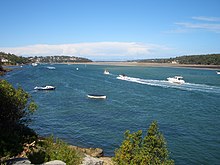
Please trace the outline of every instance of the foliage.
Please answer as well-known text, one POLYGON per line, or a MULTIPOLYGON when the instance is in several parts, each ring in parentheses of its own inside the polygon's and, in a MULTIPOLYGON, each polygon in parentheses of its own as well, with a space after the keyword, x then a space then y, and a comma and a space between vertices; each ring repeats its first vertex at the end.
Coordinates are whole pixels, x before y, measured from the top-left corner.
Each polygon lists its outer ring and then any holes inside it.
POLYGON ((4 75, 5 71, 3 67, 2 68, 1 57, 0 60, 0 76, 4 75))
POLYGON ((2 52, 0 52, 0 60, 3 59, 7 59, 8 61, 9 62, 4 62, 4 64, 14 65, 19 64, 25 64, 30 62, 28 58, 23 57, 14 55, 14 54, 2 52))
POLYGON ((5 69, 4 71, 1 65, 0 66, 0 76, 3 76, 5 73, 5 69))
POLYGON ((37 164, 38 164, 49 161, 56 160, 61 160, 67 164, 71 165, 75 164, 74 165, 80 164, 81 160, 81 156, 73 149, 69 147, 66 143, 59 139, 56 139, 55 143, 54 144, 54 139, 51 135, 51 137, 47 138, 39 143, 38 144, 37 149, 36 149, 30 153, 28 157, 32 163, 37 164))
POLYGON ((78 63, 76 62, 92 62, 92 61, 86 58, 71 56, 45 56, 47 57, 39 56, 41 57, 37 57, 29 58, 33 61, 32 62, 49 63, 57 63, 74 62, 78 63))
MULTIPOLYGON (((92 62, 92 61, 86 58, 71 56, 50 56, 42 57, 44 56, 36 57, 38 56, 32 57, 30 57, 26 58, 21 56, 17 56, 13 54, 2 52, 0 52, 0 67, 1 65, 1 59, 3 59, 7 61, 8 62, 2 62, 2 64, 9 65, 14 65, 18 64, 19 65, 23 64, 39 62, 42 63, 55 63, 72 62, 92 62)), ((0 68, 1 70, 1 66, 0 68)))
POLYGON ((4 71, 4 70, 1 64, 0 65, 0 71, 4 71))
POLYGON ((30 95, 27 93, 20 87, 18 89, 12 88, 14 87, 5 80, 0 80, 0 103, 1 107, 0 116, 0 124, 8 125, 9 124, 19 124, 17 123, 23 124, 23 123, 27 124, 28 118, 28 116, 32 113, 33 113, 36 108, 36 106, 33 101, 30 101, 30 95))
POLYGON ((179 62, 181 64, 195 64, 210 65, 220 65, 220 54, 211 54, 209 55, 198 55, 186 56, 176 57, 175 60, 179 62))
POLYGON ((207 65, 220 65, 220 54, 209 54, 207 55, 198 55, 182 56, 173 58, 163 59, 150 59, 138 60, 138 62, 142 62, 157 63, 171 63, 172 61, 176 61, 177 63, 184 64, 190 64, 207 65))
POLYGON ((23 89, 19 87, 18 89, 13 88, 13 86, 6 81, 4 80, 0 80, 0 115, 0 157, 8 154, 11 155, 17 154, 18 152, 22 150, 22 144, 25 142, 34 140, 36 137, 36 133, 35 135, 34 131, 27 127, 29 120, 30 122, 29 115, 36 109, 36 105, 31 101, 30 100, 30 95, 23 90, 23 89))
POLYGON ((142 131, 140 130, 134 133, 130 134, 129 130, 125 132, 125 138, 121 145, 119 149, 116 149, 115 153, 115 157, 113 159, 114 163, 120 165, 156 165, 160 164, 169 165, 175 164, 173 160, 169 159, 169 156, 165 140, 163 136, 159 131, 158 127, 157 122, 154 121, 149 128, 145 137, 143 139, 142 135, 142 131))

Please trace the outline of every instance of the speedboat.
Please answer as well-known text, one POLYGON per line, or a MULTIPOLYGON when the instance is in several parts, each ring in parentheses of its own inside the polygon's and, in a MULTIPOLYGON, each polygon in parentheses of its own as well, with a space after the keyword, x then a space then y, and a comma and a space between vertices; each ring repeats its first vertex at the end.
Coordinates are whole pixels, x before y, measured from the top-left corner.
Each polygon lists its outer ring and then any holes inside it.
POLYGON ((87 96, 88 98, 97 99, 105 99, 108 98, 104 95, 94 94, 88 94, 87 96))
POLYGON ((217 74, 220 74, 220 71, 216 71, 217 74))
POLYGON ((37 86, 33 89, 38 90, 55 90, 56 87, 52 86, 51 86, 37 87, 37 86))
POLYGON ((104 74, 109 75, 111 73, 109 71, 105 70, 104 69, 104 74))
POLYGON ((168 82, 172 83, 183 84, 186 82, 184 81, 182 76, 173 76, 175 77, 171 77, 167 78, 168 82))
POLYGON ((128 77, 126 75, 122 74, 123 75, 120 75, 116 78, 122 80, 126 80, 128 77))

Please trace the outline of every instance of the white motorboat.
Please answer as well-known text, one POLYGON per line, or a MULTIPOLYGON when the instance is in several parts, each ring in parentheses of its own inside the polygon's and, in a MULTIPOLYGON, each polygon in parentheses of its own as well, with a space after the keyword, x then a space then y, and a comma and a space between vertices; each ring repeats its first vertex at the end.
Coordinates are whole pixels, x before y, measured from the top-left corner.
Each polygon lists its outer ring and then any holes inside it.
POLYGON ((32 66, 37 66, 39 64, 35 63, 32 63, 32 66))
POLYGON ((170 77, 166 79, 171 83, 183 84, 186 82, 184 81, 182 76, 173 76, 175 77, 170 77))
POLYGON ((55 90, 56 87, 52 86, 51 86, 37 87, 37 86, 33 89, 38 90, 55 90))
POLYGON ((55 70, 57 68, 49 66, 46 68, 50 70, 55 70))
POLYGON ((87 96, 88 98, 97 99, 105 99, 108 98, 104 95, 92 94, 88 94, 87 96))
POLYGON ((220 74, 220 71, 216 71, 217 74, 220 74))
POLYGON ((109 75, 111 73, 107 70, 104 70, 104 74, 109 75))
POLYGON ((128 79, 128 77, 126 75, 122 74, 123 75, 119 75, 117 78, 117 79, 124 80, 128 79))

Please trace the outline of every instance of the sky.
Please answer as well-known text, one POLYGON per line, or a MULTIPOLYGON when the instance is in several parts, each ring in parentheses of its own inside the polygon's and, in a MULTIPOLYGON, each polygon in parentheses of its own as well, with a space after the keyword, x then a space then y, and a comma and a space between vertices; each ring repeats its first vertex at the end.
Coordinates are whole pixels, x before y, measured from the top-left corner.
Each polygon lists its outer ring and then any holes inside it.
POLYGON ((31 56, 39 56, 62 55, 82 57, 88 58, 97 61, 110 61, 161 58, 167 58, 185 55, 203 54, 220 53, 220 0, 0 0, 0 4, 1 8, 0 13, 0 51, 26 57, 31 56))

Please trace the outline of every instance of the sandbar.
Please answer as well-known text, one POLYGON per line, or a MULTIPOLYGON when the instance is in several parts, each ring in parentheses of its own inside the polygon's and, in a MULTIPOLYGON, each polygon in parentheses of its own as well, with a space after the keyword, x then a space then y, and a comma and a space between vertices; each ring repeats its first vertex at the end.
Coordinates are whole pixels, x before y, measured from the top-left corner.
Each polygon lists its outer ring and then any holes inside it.
MULTIPOLYGON (((187 64, 178 64, 174 63, 176 64, 170 63, 153 63, 137 62, 119 62, 115 61, 113 62, 96 62, 80 63, 81 64, 96 65, 119 66, 135 66, 152 67, 168 67, 185 68, 190 68, 203 69, 220 70, 220 65, 203 65, 187 64)), ((78 63, 68 63, 71 64, 80 64, 78 63)))

